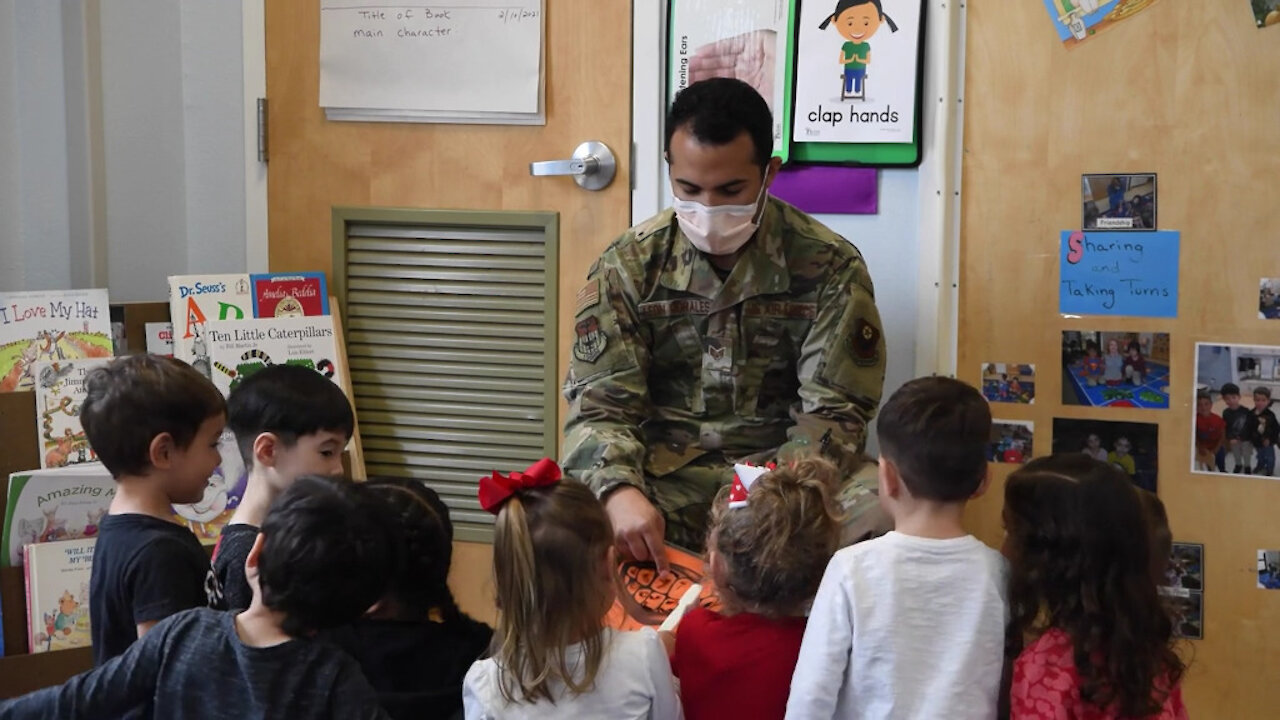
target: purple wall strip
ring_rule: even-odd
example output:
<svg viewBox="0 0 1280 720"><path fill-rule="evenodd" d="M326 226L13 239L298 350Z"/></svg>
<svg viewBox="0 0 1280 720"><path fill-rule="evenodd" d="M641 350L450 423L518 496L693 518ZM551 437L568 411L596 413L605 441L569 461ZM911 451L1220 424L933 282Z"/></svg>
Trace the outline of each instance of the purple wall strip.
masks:
<svg viewBox="0 0 1280 720"><path fill-rule="evenodd" d="M878 171L873 168L826 166L804 166L780 171L770 189L769 193L807 213L862 214L876 214L878 210Z"/></svg>

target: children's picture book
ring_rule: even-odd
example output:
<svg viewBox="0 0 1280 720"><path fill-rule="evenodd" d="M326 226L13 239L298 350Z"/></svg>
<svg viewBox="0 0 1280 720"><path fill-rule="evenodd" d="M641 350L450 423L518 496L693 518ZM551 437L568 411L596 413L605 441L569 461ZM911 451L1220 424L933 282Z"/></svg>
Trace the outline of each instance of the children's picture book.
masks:
<svg viewBox="0 0 1280 720"><path fill-rule="evenodd" d="M89 445L80 421L80 407L86 395L85 379L89 372L110 362L111 358L89 358L76 360L40 361L34 365L33 371L37 379L35 390L36 408L36 422L40 445L41 468L56 468L78 463L97 461L96 454Z"/></svg>
<svg viewBox="0 0 1280 720"><path fill-rule="evenodd" d="M213 383L225 394L229 394L245 377L272 364L291 364L313 369L342 386L342 381L336 336L332 316L318 316L266 318L233 321L209 321L204 330L213 371Z"/></svg>
<svg viewBox="0 0 1280 720"><path fill-rule="evenodd" d="M285 273L255 274L250 276L253 304L253 317L258 318L329 315L327 282L324 274L319 272Z"/></svg>
<svg viewBox="0 0 1280 720"><path fill-rule="evenodd" d="M146 337L146 352L151 354L169 357L173 357L174 353L173 330L173 323L159 322L157 323L144 323L144 330Z"/></svg>
<svg viewBox="0 0 1280 720"><path fill-rule="evenodd" d="M76 539L26 546L24 566L27 592L28 645L31 653L37 653L91 646L89 602L89 589L96 537Z"/></svg>
<svg viewBox="0 0 1280 720"><path fill-rule="evenodd" d="M242 459L232 431L226 428L220 437L218 445L221 461L209 479L202 499L196 503L173 505L175 521L189 528L204 545L216 544L222 528L230 519L242 498L247 487L248 471Z"/></svg>
<svg viewBox="0 0 1280 720"><path fill-rule="evenodd" d="M171 322L173 327L173 356L190 364L207 377L212 377L203 325L208 321L245 319L253 316L253 301L248 274L222 274L214 275L169 276Z"/></svg>
<svg viewBox="0 0 1280 720"><path fill-rule="evenodd" d="M107 289L76 290L0 293L0 392L34 389L35 384L34 363L43 360L65 360L83 358L111 357L114 352Z"/></svg>
<svg viewBox="0 0 1280 720"><path fill-rule="evenodd" d="M687 591L695 585L702 585L696 605L717 611L721 608L720 601L710 578L705 576L702 559L684 549L671 545L666 545L666 558L670 566L667 573L659 574L654 563L625 560L618 564L616 574L616 595L614 603L605 619L606 626L625 631L646 627L659 628L676 608Z"/></svg>
<svg viewBox="0 0 1280 720"><path fill-rule="evenodd" d="M96 536L99 522L106 514L116 491L116 484L108 471L99 463L84 463L63 468L34 470L12 473L9 479L2 538L0 536L0 566L21 566L25 545Z"/></svg>

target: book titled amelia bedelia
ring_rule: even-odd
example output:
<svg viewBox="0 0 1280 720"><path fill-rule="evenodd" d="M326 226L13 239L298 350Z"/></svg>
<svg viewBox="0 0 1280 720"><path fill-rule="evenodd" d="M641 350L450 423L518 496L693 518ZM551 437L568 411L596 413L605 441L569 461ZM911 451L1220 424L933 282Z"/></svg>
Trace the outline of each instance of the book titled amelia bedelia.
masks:
<svg viewBox="0 0 1280 720"><path fill-rule="evenodd" d="M235 321L210 321L206 326L214 384L227 395L245 378L270 365L277 364L297 365L317 371L342 387L341 364L338 360L337 340L332 316L317 316L266 318Z"/></svg>
<svg viewBox="0 0 1280 720"><path fill-rule="evenodd" d="M27 599L28 641L31 654L89 646L91 642L89 602L89 590L96 537L28 545L25 550L24 570L26 577Z"/></svg>
<svg viewBox="0 0 1280 720"><path fill-rule="evenodd" d="M0 392L34 389L36 378L34 364L43 360L64 360L113 356L113 346L107 293L106 289L0 293Z"/></svg>
<svg viewBox="0 0 1280 720"><path fill-rule="evenodd" d="M36 425L39 438L41 468L55 468L80 463L96 461L97 457L87 441L80 419L80 409L87 392L85 381L89 372L110 362L111 358L86 358L84 359L38 362L34 365L36 409Z"/></svg>
<svg viewBox="0 0 1280 720"><path fill-rule="evenodd" d="M212 377L204 328L206 322L220 320L238 320L252 317L253 303L248 274L202 275L172 276L168 278L170 291L170 312L173 329L173 356L190 364L207 377Z"/></svg>
<svg viewBox="0 0 1280 720"><path fill-rule="evenodd" d="M327 286L324 273L315 272L292 273L254 274L250 276L253 299L253 316L257 318L329 315Z"/></svg>

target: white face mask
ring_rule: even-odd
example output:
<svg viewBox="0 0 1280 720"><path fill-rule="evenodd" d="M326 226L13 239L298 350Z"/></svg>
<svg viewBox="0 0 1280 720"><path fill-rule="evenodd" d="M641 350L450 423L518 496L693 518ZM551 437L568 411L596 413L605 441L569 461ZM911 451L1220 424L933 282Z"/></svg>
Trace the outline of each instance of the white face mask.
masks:
<svg viewBox="0 0 1280 720"><path fill-rule="evenodd" d="M761 204L767 185L762 179L762 186L754 203L746 205L731 205L709 206L695 201L676 199L673 206L680 228L697 249L711 255L730 255L738 251L751 237L760 224Z"/></svg>

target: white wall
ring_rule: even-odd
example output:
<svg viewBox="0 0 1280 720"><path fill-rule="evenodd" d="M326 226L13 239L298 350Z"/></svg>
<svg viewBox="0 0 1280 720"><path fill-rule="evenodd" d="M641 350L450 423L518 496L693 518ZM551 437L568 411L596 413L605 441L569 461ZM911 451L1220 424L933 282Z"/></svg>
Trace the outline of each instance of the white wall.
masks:
<svg viewBox="0 0 1280 720"><path fill-rule="evenodd" d="M0 290L107 286L116 301L165 299L168 274L245 270L245 145L241 3L194 0L63 0L59 2L0 0ZM95 253L105 254L105 262L95 263ZM103 171L95 179L95 162Z"/></svg>
<svg viewBox="0 0 1280 720"><path fill-rule="evenodd" d="M819 215L815 217L854 244L861 252L868 265L875 288L875 296L886 342L887 365L883 400L904 383L916 376L917 285L920 262L918 195L919 172L914 169L881 170L879 184L879 212L875 215ZM877 450L873 432L869 442L870 452Z"/></svg>

